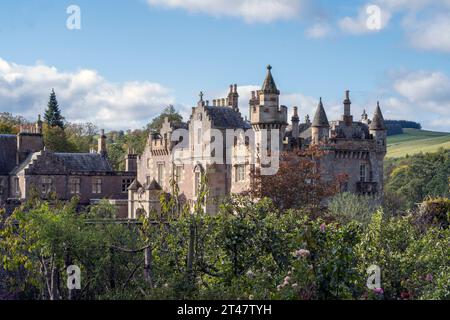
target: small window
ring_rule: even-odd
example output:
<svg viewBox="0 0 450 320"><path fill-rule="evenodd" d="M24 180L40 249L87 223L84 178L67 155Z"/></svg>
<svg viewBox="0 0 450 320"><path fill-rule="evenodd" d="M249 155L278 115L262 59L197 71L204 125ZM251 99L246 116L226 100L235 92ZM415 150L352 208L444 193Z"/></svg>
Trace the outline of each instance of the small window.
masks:
<svg viewBox="0 0 450 320"><path fill-rule="evenodd" d="M81 182L80 178L70 178L69 183L69 188L70 194L75 195L81 194L80 193Z"/></svg>
<svg viewBox="0 0 450 320"><path fill-rule="evenodd" d="M93 178L92 183L92 193L95 194L101 194L102 192L102 179L100 178Z"/></svg>
<svg viewBox="0 0 450 320"><path fill-rule="evenodd" d="M45 177L41 179L41 194L43 195L47 195L52 192L52 185L53 183L51 178L50 178Z"/></svg>
<svg viewBox="0 0 450 320"><path fill-rule="evenodd" d="M200 127L197 131L197 143L198 145L202 144L202 130Z"/></svg>
<svg viewBox="0 0 450 320"><path fill-rule="evenodd" d="M201 184L201 176L202 178L201 172L197 171L199 172L195 172L195 182L194 180L195 186L195 196L198 196L200 192Z"/></svg>
<svg viewBox="0 0 450 320"><path fill-rule="evenodd" d="M181 181L182 177L183 170L183 166L176 166L175 168L175 172L174 179L175 177L175 182L178 183Z"/></svg>
<svg viewBox="0 0 450 320"><path fill-rule="evenodd" d="M245 181L245 165L238 165L236 166L235 175L235 180L236 182L240 182Z"/></svg>
<svg viewBox="0 0 450 320"><path fill-rule="evenodd" d="M361 164L360 167L360 182L367 182L367 169L366 164Z"/></svg>
<svg viewBox="0 0 450 320"><path fill-rule="evenodd" d="M162 187L163 186L164 178L164 163L159 163L157 168L158 170L157 172L158 176L157 175L158 181L157 179L158 184Z"/></svg>
<svg viewBox="0 0 450 320"><path fill-rule="evenodd" d="M148 158L147 161L147 169L150 169L151 167L151 158Z"/></svg>
<svg viewBox="0 0 450 320"><path fill-rule="evenodd" d="M133 180L134 179L123 179L122 182L122 193L127 193L128 191L129 186L132 184Z"/></svg>
<svg viewBox="0 0 450 320"><path fill-rule="evenodd" d="M14 177L13 181L14 187L14 192L16 196L19 196L20 194L20 188L19 179L18 177Z"/></svg>

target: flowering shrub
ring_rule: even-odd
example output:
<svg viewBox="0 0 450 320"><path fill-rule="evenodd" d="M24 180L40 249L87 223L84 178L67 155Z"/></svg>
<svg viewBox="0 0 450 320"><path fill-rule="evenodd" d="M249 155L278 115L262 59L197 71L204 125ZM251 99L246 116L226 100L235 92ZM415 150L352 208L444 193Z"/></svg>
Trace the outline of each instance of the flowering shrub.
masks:
<svg viewBox="0 0 450 320"><path fill-rule="evenodd" d="M255 202L246 197L237 197L222 206L219 215L211 216L200 211L196 214L183 214L175 218L164 213L145 218L136 226L109 224L108 215L99 214L109 208L103 206L91 208L90 214L75 215L74 206L51 207L43 202L31 208L23 207L6 220L4 229L0 231L0 256L4 269L14 271L21 270L28 286L20 286L24 297L47 299L48 295L41 295L47 283L40 273L40 261L47 262L53 259L61 270L65 266L68 253L83 272L88 272L90 284L80 294L79 299L256 299L450 299L450 231L448 226L432 222L424 228L413 215L401 217L386 217L381 210L375 213L367 225L353 220L329 222L326 216L318 218L306 211L293 210L281 211L268 198ZM381 272L381 283L375 288L368 289L368 267L377 265ZM69 294L61 287L54 287L54 300ZM106 219L103 224L88 223L93 213L97 219ZM18 279L7 279L10 284Z"/></svg>

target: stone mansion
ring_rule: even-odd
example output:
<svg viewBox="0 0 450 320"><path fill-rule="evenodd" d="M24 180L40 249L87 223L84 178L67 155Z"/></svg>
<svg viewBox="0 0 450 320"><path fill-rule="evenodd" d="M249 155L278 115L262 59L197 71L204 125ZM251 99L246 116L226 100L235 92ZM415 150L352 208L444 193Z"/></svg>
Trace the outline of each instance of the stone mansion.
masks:
<svg viewBox="0 0 450 320"><path fill-rule="evenodd" d="M236 85L231 85L228 97L213 100L211 104L203 99L202 92L197 107L193 107L188 123L176 123L165 121L160 132L150 133L144 153L137 157L137 178L130 187L128 193L128 218L135 219L138 215L159 209L159 197L162 192L172 193L174 182L178 187L178 194L188 203L195 203L202 175L207 175L209 195L205 208L206 212L213 213L217 211L218 204L229 196L246 191L251 187L251 173L258 164L251 160L255 155L259 159L266 146L278 145L277 154L299 148L307 148L313 145L318 145L325 151L320 164L324 179L330 180L344 173L348 178L347 183L340 189L358 194L383 195L383 162L387 149L386 143L387 133L379 103L375 109L371 120L365 111L358 122L353 118L349 90L345 95L342 118L329 122L321 98L311 123L308 115L301 124L297 107L293 107L293 116L288 124L288 107L279 104L280 92L277 87L271 72L272 67L268 66L267 75L260 90L253 92L249 103L249 118L243 118L239 109L239 96ZM212 130L222 133L223 145L232 147L224 147L219 157L207 147L210 137L206 133ZM250 144L236 136L252 133L254 144ZM179 130L186 132L185 136L180 139ZM237 133L231 136L226 132L230 130ZM216 161L206 161L213 155Z"/></svg>
<svg viewBox="0 0 450 320"><path fill-rule="evenodd" d="M42 123L39 119L35 125L20 125L20 132L16 135L0 134L0 209L6 209L7 214L26 200L30 198L33 192L37 192L41 199L49 199L53 193L60 200L68 200L78 196L80 207L94 204L103 199L107 199L118 208L118 218L127 218L127 207L128 187L136 179L135 163L136 159L133 155L129 155L126 160L126 171L118 172L113 170L108 160L106 149L106 137L102 131L98 141L98 150L87 153L59 153L46 150L42 132Z"/></svg>

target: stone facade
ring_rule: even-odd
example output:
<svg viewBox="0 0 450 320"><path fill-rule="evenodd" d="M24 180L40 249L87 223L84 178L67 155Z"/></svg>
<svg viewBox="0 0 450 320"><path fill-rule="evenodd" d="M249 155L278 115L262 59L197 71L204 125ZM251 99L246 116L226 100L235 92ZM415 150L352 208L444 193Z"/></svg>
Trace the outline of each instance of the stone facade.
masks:
<svg viewBox="0 0 450 320"><path fill-rule="evenodd" d="M294 115L290 126L287 121L288 108L279 104L280 92L275 83L269 65L266 78L261 89L252 93L249 103L250 121L244 120L239 110L239 97L236 85L231 85L227 98L214 99L212 105L203 100L202 94L187 123L171 123L166 119L160 132L150 133L144 153L137 157L137 179L129 189L129 218L134 219L140 214L145 214L159 209L158 204L159 197L163 192L171 194L176 190L181 200L191 204L197 200L197 190L202 176L207 175L209 194L205 207L207 213L216 213L219 203L231 195L248 191L251 187L251 172L257 167L263 167L261 160L266 147L270 152L271 160L279 159L279 153L292 151L297 148L307 148L312 145L318 145L326 152L320 163L323 178L330 181L343 174L348 175L348 182L341 186L342 190L361 194L382 195L383 187L383 160L386 154L386 130L380 107L377 106L372 122L364 112L361 122L352 120L350 94L346 92L344 103L344 114L340 120L329 122L321 98L313 122L306 115L304 123L300 123L298 108L294 106ZM223 149L210 147L210 145L223 145Z"/></svg>
<svg viewBox="0 0 450 320"><path fill-rule="evenodd" d="M47 151L44 146L42 134L42 125L39 121L35 127L29 126L22 126L18 135L0 135L0 208L5 208L9 212L29 198L34 191L43 199L47 199L51 194L55 194L59 200L66 201L78 196L80 206L86 206L106 198L118 207L118 216L125 219L128 215L128 188L136 177L136 160L132 155L127 158L127 167L132 170L124 172L117 172L112 169L107 158L106 147L106 138L103 131L99 139L99 148L97 152L87 153L58 153Z"/></svg>

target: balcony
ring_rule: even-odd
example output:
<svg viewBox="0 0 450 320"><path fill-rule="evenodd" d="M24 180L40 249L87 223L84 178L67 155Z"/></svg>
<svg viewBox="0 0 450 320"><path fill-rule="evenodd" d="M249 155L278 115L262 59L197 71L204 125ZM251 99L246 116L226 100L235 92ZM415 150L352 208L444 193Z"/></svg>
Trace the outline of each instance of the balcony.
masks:
<svg viewBox="0 0 450 320"><path fill-rule="evenodd" d="M367 195L376 194L378 191L378 183L376 182L357 182L357 193L362 194L369 194Z"/></svg>

